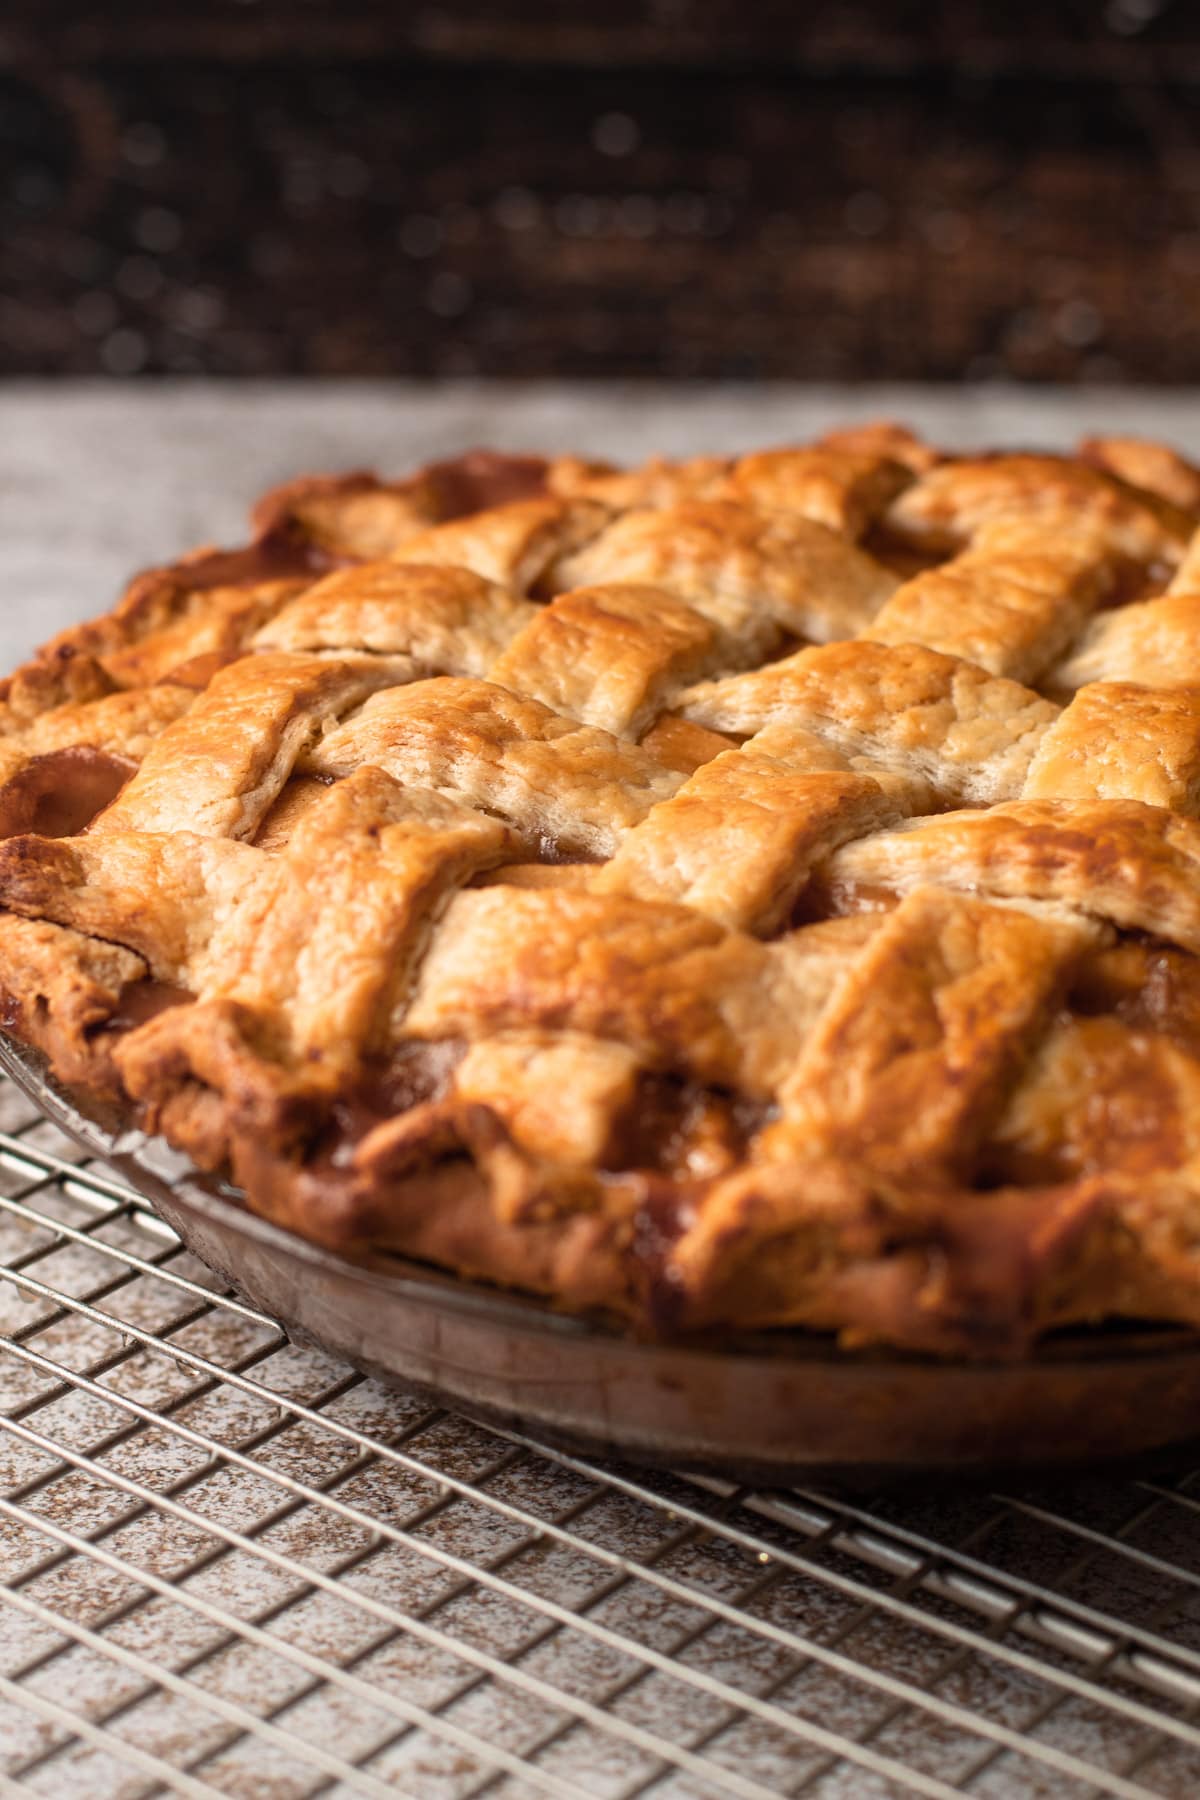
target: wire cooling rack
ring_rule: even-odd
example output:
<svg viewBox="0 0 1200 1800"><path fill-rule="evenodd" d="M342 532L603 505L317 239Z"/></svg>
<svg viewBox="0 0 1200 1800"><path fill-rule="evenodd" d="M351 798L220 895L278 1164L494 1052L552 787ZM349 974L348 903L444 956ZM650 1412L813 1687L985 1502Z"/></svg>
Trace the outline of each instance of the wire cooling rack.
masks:
<svg viewBox="0 0 1200 1800"><path fill-rule="evenodd" d="M401 1795L423 1800L542 1796L670 1800L876 1800L883 1796L1195 1796L1200 1786L1200 1476L1184 1464L1153 1479L1078 1479L1001 1494L972 1490L851 1500L606 1467L472 1425L288 1341L274 1323L217 1286L135 1194L85 1158L4 1081L0 1102L0 1793L99 1797Z"/></svg>

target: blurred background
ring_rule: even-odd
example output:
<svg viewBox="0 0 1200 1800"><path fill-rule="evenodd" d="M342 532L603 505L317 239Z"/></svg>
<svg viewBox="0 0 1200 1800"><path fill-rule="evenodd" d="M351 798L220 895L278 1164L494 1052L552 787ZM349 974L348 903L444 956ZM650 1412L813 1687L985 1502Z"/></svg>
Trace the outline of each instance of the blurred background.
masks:
<svg viewBox="0 0 1200 1800"><path fill-rule="evenodd" d="M1085 430L1145 432L1200 452L1200 5L1178 0L590 0L7 0L0 21L0 377L0 668L59 626L110 604L132 570L199 542L240 542L252 495L304 470L373 466L395 472L478 443L631 459L794 440L858 416L901 415L945 445L1070 444Z"/></svg>
<svg viewBox="0 0 1200 1800"><path fill-rule="evenodd" d="M739 379L1188 383L1200 379L1200 8L1180 0L987 0L809 5L783 0L609 0L586 7L543 0L337 0L122 0L7 0L0 37L0 363L7 376L522 376Z"/></svg>

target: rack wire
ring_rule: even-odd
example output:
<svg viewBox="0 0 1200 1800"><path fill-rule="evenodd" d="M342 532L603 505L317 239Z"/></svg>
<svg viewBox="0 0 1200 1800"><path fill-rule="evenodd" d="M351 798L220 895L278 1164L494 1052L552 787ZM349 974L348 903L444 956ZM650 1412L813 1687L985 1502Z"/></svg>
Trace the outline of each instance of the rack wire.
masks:
<svg viewBox="0 0 1200 1800"><path fill-rule="evenodd" d="M850 1498L605 1466L463 1421L289 1341L275 1323L219 1286L135 1193L70 1145L8 1081L0 1099L0 1793L101 1797L393 1795L432 1800L602 1797L606 1800L879 1800L885 1796L1193 1797L1200 1788L1200 1472L1184 1458L1150 1476L1064 1480L1004 1493L970 1489Z"/></svg>

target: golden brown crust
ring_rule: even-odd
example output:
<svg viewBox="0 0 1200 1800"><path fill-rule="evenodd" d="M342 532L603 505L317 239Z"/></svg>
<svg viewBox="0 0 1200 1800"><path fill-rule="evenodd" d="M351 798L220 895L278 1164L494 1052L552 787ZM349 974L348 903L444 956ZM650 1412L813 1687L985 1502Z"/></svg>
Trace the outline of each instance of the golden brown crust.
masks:
<svg viewBox="0 0 1200 1800"><path fill-rule="evenodd" d="M338 656L371 654L391 658L399 679L438 673L483 676L539 610L506 589L464 568L374 560L329 575L306 588L253 635L251 649Z"/></svg>
<svg viewBox="0 0 1200 1800"><path fill-rule="evenodd" d="M1127 682L1086 684L1042 739L1026 780L1023 797L1034 799L1134 799L1192 816L1200 806L1200 686L1182 686L1160 689Z"/></svg>
<svg viewBox="0 0 1200 1800"><path fill-rule="evenodd" d="M1042 1034L1048 1005L1065 985L1067 968L1087 941L1086 927L1038 918L932 887L915 890L891 913L829 1001L780 1092L781 1117L771 1136L810 1155L835 1155L908 1181L937 1183L969 1173L981 1134L998 1108L1029 1046Z"/></svg>
<svg viewBox="0 0 1200 1800"><path fill-rule="evenodd" d="M827 528L795 513L761 512L746 504L716 500L624 512L555 568L560 587L635 582L663 587L716 626L727 642L727 663L755 662L787 633L821 643L849 636L867 624L896 585L894 576L863 552Z"/></svg>
<svg viewBox="0 0 1200 1800"><path fill-rule="evenodd" d="M537 609L489 672L492 681L537 700L565 714L618 735L636 738L650 726L679 686L720 665L721 653L716 631L707 621L663 589L626 583L570 590Z"/></svg>
<svg viewBox="0 0 1200 1800"><path fill-rule="evenodd" d="M1095 1181L978 1194L954 1188L931 1189L915 1206L875 1172L844 1162L804 1161L747 1168L718 1186L702 1213L674 1244L666 1265L671 1322L709 1326L734 1319L753 1326L799 1325L838 1332L848 1346L884 1342L945 1354L1003 1356L1023 1351L1040 1332L1070 1320L1138 1309L1111 1305L1113 1285L1105 1251L1109 1225L1108 1197ZM1097 1306L1094 1313L1070 1290L1070 1271L1088 1266L1087 1298ZM1146 1287L1130 1284L1140 1298Z"/></svg>
<svg viewBox="0 0 1200 1800"><path fill-rule="evenodd" d="M61 1079L100 1092L208 1168L226 1170L258 1211L337 1250L402 1252L657 1330L800 1325L944 1354L1016 1354L1053 1326L1119 1314L1200 1322L1200 470L1160 445L1089 439L1079 456L946 457L897 426L877 424L750 455L615 467L478 453L392 483L367 474L295 481L262 500L246 550L199 552L138 578L110 615L64 633L5 684L0 710L0 997L5 1025L44 1051Z"/></svg>
<svg viewBox="0 0 1200 1800"><path fill-rule="evenodd" d="M824 872L837 903L853 905L856 889L897 893L932 884L1006 901L1045 902L1128 929L1146 932L1200 954L1200 824L1138 801L1066 801L1032 800L912 821L840 849L829 859Z"/></svg>
<svg viewBox="0 0 1200 1800"><path fill-rule="evenodd" d="M1200 511L1200 470L1168 446L1145 439L1123 436L1086 437L1078 447L1081 458L1117 476L1127 483L1161 497L1176 506L1191 511Z"/></svg>
<svg viewBox="0 0 1200 1800"><path fill-rule="evenodd" d="M146 964L135 952L42 920L0 914L0 957L3 967L0 989L0 1013L7 1028L43 1051L62 1080L96 1092L121 1091L110 1057L116 1040L99 1030L118 1012L125 988L146 978Z"/></svg>
<svg viewBox="0 0 1200 1800"><path fill-rule="evenodd" d="M663 800L631 831L591 884L595 892L674 901L730 927L767 935L784 926L815 865L840 845L896 818L897 810L880 783L865 775L829 770L814 773L807 740L796 758L792 747L786 728L775 728L701 766L670 799Z"/></svg>
<svg viewBox="0 0 1200 1800"><path fill-rule="evenodd" d="M888 513L888 527L926 550L954 551L969 542L989 523L1016 519L1041 526L1082 527L1102 533L1113 556L1175 565L1194 529L1194 517L1185 509L1079 460L1034 454L1012 454L941 462L900 494Z"/></svg>
<svg viewBox="0 0 1200 1800"><path fill-rule="evenodd" d="M864 771L887 770L927 785L944 804L999 801L1019 794L1038 744L1058 713L1054 704L1014 682L991 676L976 664L911 643L892 645L848 642L804 650L746 674L699 684L681 695L678 708L686 719L713 729L748 735L775 724L802 727Z"/></svg>
<svg viewBox="0 0 1200 1800"><path fill-rule="evenodd" d="M1098 614L1066 655L1047 675L1047 684L1056 690L1072 691L1094 681L1129 680L1160 689L1200 679L1200 591L1169 591L1161 596Z"/></svg>
<svg viewBox="0 0 1200 1800"><path fill-rule="evenodd" d="M884 644L916 643L972 661L994 674L1027 683L1036 681L1078 635L1089 615L1110 593L1116 573L1101 532L1000 518L979 529L970 548L951 560L914 577L892 596L861 635Z"/></svg>
<svg viewBox="0 0 1200 1800"><path fill-rule="evenodd" d="M803 1042L812 1011L802 984L794 978L784 945L768 946L731 932L682 906L590 894L576 889L526 890L497 886L459 894L448 908L425 963L405 1022L407 1031L418 1038L475 1037L527 1026L575 1031L624 1044L638 1053L646 1065L765 1098L772 1096Z"/></svg>

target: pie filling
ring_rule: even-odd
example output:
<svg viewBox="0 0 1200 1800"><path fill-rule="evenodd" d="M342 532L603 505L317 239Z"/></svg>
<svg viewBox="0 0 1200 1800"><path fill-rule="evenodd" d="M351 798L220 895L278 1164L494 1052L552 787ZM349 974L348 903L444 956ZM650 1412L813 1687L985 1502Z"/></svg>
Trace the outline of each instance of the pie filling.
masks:
<svg viewBox="0 0 1200 1800"><path fill-rule="evenodd" d="M658 1332L799 1326L946 1355L1017 1355L1057 1326L1124 1318L1200 1323L1200 470L1164 447L1094 438L1079 455L946 456L899 427L879 424L756 455L633 467L475 452L390 483L364 474L294 481L258 503L253 542L140 575L112 613L60 636L8 680L0 703L0 999L6 1028L42 1047L62 1081L102 1091L286 1227L348 1254L396 1252Z"/></svg>
<svg viewBox="0 0 1200 1800"><path fill-rule="evenodd" d="M449 1039L435 1045L412 1043L400 1046L391 1056L369 1060L358 1079L337 1097L315 1147L315 1154L326 1157L333 1168L348 1166L358 1145L381 1125L419 1105L437 1101L444 1097L456 1066L465 1050L465 1043Z"/></svg>
<svg viewBox="0 0 1200 1800"><path fill-rule="evenodd" d="M544 459L531 456L510 456L484 451L475 452L430 465L425 472L437 495L440 517L449 520L542 494L546 491L546 464Z"/></svg>
<svg viewBox="0 0 1200 1800"><path fill-rule="evenodd" d="M116 1010L97 1024L95 1029L110 1036L122 1035L138 1028L173 1007L189 1004L196 998L186 989L169 982L147 977L127 985L117 998Z"/></svg>
<svg viewBox="0 0 1200 1800"><path fill-rule="evenodd" d="M33 756L11 775L0 794L0 833L7 837L30 833L50 838L72 837L86 830L94 818L114 800L136 767L131 759L86 745L74 745Z"/></svg>

